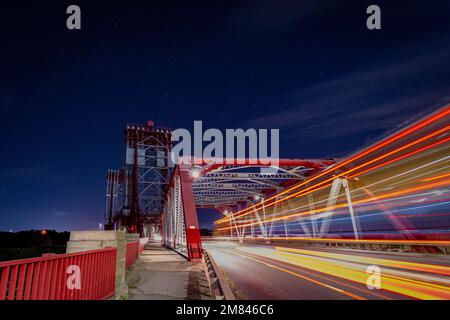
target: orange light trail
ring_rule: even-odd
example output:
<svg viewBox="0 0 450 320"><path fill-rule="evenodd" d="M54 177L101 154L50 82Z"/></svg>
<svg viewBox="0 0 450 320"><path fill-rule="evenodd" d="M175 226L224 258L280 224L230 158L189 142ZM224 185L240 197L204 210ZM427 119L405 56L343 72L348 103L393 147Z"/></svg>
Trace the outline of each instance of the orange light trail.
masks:
<svg viewBox="0 0 450 320"><path fill-rule="evenodd" d="M291 191L299 188L315 180L360 158L406 136L415 131L424 127L450 114L450 105L445 107L444 107L442 111L403 131L356 155L350 158L345 161L334 166L312 177L308 180L301 183L285 190L259 203L252 205L233 214L238 218L238 214L247 212L248 211L259 206L263 206L265 202L268 202L278 197ZM271 205L271 203L265 206Z"/></svg>
<svg viewBox="0 0 450 320"><path fill-rule="evenodd" d="M429 178L421 180L421 181L426 182L439 179L443 178L448 177L450 176L450 173L446 173L448 174L444 174L442 175L436 176Z"/></svg>
<svg viewBox="0 0 450 320"><path fill-rule="evenodd" d="M359 172L353 175L348 177L348 179L350 179L361 175L368 172L379 168L385 166L403 159L411 156L415 154L426 150L437 146L446 142L450 141L450 137L445 139L431 144L415 150L411 152L398 157L373 167L367 169L361 172ZM421 180L424 181L429 181L427 180Z"/></svg>
<svg viewBox="0 0 450 320"><path fill-rule="evenodd" d="M450 184L450 179L442 181L421 186L413 187L407 189L384 194L383 195L375 196L364 199L353 201L353 205L367 203L374 201L393 197L424 190ZM347 203L343 203L330 207L292 214L281 217L272 218L263 220L261 221L264 223L275 221L286 220L295 217L307 215L311 215L313 213L320 213L348 206ZM260 222L254 222L252 223L244 224L240 224L239 227L245 227L258 224ZM228 230L232 227L223 227L216 230Z"/></svg>
<svg viewBox="0 0 450 320"><path fill-rule="evenodd" d="M443 128L414 141L407 144L382 155L376 158L337 175L331 177L313 186L309 187L287 196L283 198L272 202L263 206L266 208L274 205L278 203L283 202L293 197L301 196L308 194L307 191L313 192L324 188L330 185L331 183L324 186L325 183L331 182L338 177L344 176L348 174L375 162L413 146L431 138L444 132L450 130L450 125ZM236 218L252 214L252 212L242 213L244 214L236 215L240 212L237 212L233 215L236 220ZM228 218L223 218L216 221L217 223L226 222ZM376 167L366 170L366 172L375 169ZM304 182L303 184L307 183L311 181L311 179ZM284 193L284 191L276 195L278 196ZM448 141L448 138L443 140ZM241 212L247 209L243 209ZM246 208L248 209L253 206ZM358 173L358 175L362 173ZM268 201L269 199L265 200Z"/></svg>
<svg viewBox="0 0 450 320"><path fill-rule="evenodd" d="M271 237L270 240L298 240L308 242L318 242L341 243L350 243L361 244L365 243L372 244L395 244L399 245L403 244L420 245L450 246L450 241L444 240L392 240L386 239L388 240L382 239L378 240L372 239L353 239L331 238L321 238L305 237L301 237L295 236L297 237Z"/></svg>

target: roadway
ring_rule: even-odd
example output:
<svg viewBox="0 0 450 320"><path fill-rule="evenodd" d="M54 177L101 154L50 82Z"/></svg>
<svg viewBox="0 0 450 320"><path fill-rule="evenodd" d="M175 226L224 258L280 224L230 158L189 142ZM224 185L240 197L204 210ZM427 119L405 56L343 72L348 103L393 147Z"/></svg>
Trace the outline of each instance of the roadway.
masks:
<svg viewBox="0 0 450 320"><path fill-rule="evenodd" d="M377 253L364 251L314 248L308 247L299 248L247 245L238 245L230 243L210 243L205 246L222 271L225 279L238 299L267 300L288 299L309 300L342 300L419 299L450 299L450 259L443 257L428 257L412 254L388 253ZM367 280L373 274L367 273L367 267L376 265L380 268L380 289L368 289ZM372 285L378 284L372 281Z"/></svg>

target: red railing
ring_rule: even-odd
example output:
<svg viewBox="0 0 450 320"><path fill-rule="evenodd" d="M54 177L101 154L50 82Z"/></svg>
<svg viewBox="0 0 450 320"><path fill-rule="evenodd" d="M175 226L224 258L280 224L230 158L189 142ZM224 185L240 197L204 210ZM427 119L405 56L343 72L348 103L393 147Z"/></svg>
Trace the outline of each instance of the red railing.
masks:
<svg viewBox="0 0 450 320"><path fill-rule="evenodd" d="M115 292L116 255L117 251L114 247L104 249L67 254L47 255L37 258L0 262L0 300L102 300L111 297Z"/></svg>
<svg viewBox="0 0 450 320"><path fill-rule="evenodd" d="M126 248L126 269L130 268L135 262L137 260L139 252L139 241L135 241L137 242L131 242L127 243Z"/></svg>

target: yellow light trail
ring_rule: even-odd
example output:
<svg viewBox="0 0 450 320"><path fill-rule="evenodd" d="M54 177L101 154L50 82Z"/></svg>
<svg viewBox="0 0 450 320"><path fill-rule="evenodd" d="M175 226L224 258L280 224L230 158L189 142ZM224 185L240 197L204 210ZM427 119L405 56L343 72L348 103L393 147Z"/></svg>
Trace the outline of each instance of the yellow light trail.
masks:
<svg viewBox="0 0 450 320"><path fill-rule="evenodd" d="M362 152L318 174L303 182L285 190L263 201L236 212L234 214L237 218L240 213L244 213L250 210L259 206L263 206L265 203L270 201L293 190L297 189L317 179L358 159L389 144L418 130L450 114L450 105L448 105L443 108L443 110L411 127L407 128L401 132L391 137L386 139ZM272 205L270 204L264 206Z"/></svg>
<svg viewBox="0 0 450 320"><path fill-rule="evenodd" d="M347 254L343 254L330 252L326 252L307 250L290 248L282 247L275 247L275 250L283 251L288 252L299 253L305 255L311 255L315 256L349 261L362 263L372 265L380 265L394 267L411 270L434 273L443 275L450 276L450 267L441 265L426 264L420 263L387 259L383 259L370 257Z"/></svg>
<svg viewBox="0 0 450 320"><path fill-rule="evenodd" d="M362 284L367 285L368 278L371 274L349 266L340 261L326 261L317 257L305 256L295 253L283 252L267 249L260 249L241 247L239 250L256 254L260 256L264 256L275 260L279 260L293 264L300 267L331 275L335 277ZM446 300L450 299L450 287L396 276L388 275L382 272L380 275L381 283L381 289L418 299L435 300Z"/></svg>
<svg viewBox="0 0 450 320"><path fill-rule="evenodd" d="M352 282L344 281L328 275L320 273L315 273L310 271L306 269L302 269L302 274L306 274L323 280L327 283L331 282L347 288L350 288L357 291L363 292L372 296L387 300L394 300L394 299L384 294L381 294L372 290L368 289L361 288L360 286L355 286ZM268 263L272 265L275 263L282 266L295 271L298 271L298 267L292 264L277 260L261 256L247 252L241 252L237 255L245 256L247 258L252 258L261 260Z"/></svg>
<svg viewBox="0 0 450 320"><path fill-rule="evenodd" d="M367 300L367 299L344 290L338 288L327 284L317 280L311 278L292 271L274 265L248 255L244 255L245 257L249 259L267 266L274 269L290 274L294 276L313 283L318 285L340 293L348 296L358 300Z"/></svg>
<svg viewBox="0 0 450 320"><path fill-rule="evenodd" d="M406 194L433 188L449 184L450 180L442 181L421 186L413 187L407 189L376 196L371 197L364 199L353 201L353 205L369 203L378 200L390 198ZM339 204L332 207L329 207L302 212L292 214L280 217L273 218L262 220L263 223L271 222L274 221L287 220L291 218L300 216L309 215L313 213L320 213L348 206L345 202L344 204ZM252 222L254 223L243 224L239 224L239 227L245 227L258 224L260 222ZM228 230L232 227L223 227L216 230Z"/></svg>
<svg viewBox="0 0 450 320"><path fill-rule="evenodd" d="M264 208L270 207L278 203L283 202L291 198L305 195L312 192L317 191L326 187L329 186L334 179L347 175L350 173L367 166L368 165L411 147L449 130L450 126L447 126L443 128L414 141L402 146L382 155L371 160L339 174L333 176L325 180L314 185L282 198L265 205L264 204ZM241 212L245 211L247 208L232 214L235 219L248 215L253 213L249 212L238 215L240 211ZM218 223L225 222L232 217L228 217L226 218L222 218L216 221ZM304 184L308 183L311 181L316 179L310 179L305 181ZM284 191L277 195L277 197L284 193ZM336 169L336 166L331 169ZM250 208L254 206L250 206ZM269 199L265 200L268 201Z"/></svg>

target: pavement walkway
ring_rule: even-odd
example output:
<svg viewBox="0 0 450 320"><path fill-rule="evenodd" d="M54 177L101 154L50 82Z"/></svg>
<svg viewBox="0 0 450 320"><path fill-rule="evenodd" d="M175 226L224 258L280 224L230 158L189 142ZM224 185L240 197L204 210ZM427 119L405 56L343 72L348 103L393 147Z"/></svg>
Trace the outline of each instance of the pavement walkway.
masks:
<svg viewBox="0 0 450 320"><path fill-rule="evenodd" d="M202 263L191 263L174 251L165 247L159 242L150 242L145 245L145 249L131 269L127 273L126 279L128 286L128 300L170 300L175 299L206 300L211 299L209 286Z"/></svg>

